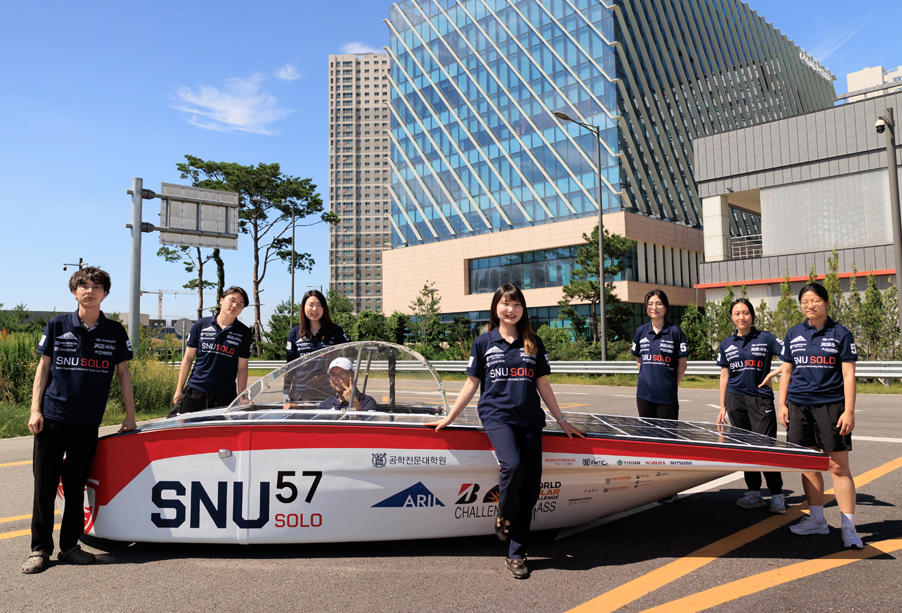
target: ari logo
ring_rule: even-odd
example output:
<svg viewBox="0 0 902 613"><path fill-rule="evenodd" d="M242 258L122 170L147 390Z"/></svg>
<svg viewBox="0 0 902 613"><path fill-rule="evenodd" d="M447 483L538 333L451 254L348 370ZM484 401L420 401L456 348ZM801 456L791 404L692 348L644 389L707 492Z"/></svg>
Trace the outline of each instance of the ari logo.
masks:
<svg viewBox="0 0 902 613"><path fill-rule="evenodd" d="M386 466L386 459L387 453L372 453L372 462L373 466L378 468L382 468Z"/></svg>
<svg viewBox="0 0 902 613"><path fill-rule="evenodd" d="M435 495L430 492L422 482L418 483L372 506L374 508L428 508L440 506L445 506Z"/></svg>
<svg viewBox="0 0 902 613"><path fill-rule="evenodd" d="M466 504L471 504L476 501L478 497L477 494L480 488L479 485L474 483L474 484L462 484L459 494L460 496L455 504L459 505Z"/></svg>

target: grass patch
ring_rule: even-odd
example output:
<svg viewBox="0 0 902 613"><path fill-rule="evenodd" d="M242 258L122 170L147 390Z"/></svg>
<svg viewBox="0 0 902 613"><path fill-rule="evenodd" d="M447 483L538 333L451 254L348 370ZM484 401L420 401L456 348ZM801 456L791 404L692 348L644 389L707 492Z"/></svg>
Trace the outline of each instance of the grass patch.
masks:
<svg viewBox="0 0 902 613"><path fill-rule="evenodd" d="M7 402L0 402L0 439L30 435L27 425L30 417L30 405L15 404ZM111 401L107 406L101 426L120 425L125 417L124 407L117 402ZM161 418L167 415L169 407L165 408L138 412L137 417L138 422Z"/></svg>

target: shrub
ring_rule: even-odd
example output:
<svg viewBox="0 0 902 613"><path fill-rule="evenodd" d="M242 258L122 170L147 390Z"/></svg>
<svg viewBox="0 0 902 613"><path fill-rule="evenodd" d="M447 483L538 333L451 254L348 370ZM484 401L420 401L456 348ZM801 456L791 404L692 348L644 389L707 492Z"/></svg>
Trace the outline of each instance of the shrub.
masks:
<svg viewBox="0 0 902 613"><path fill-rule="evenodd" d="M36 349L37 344L40 338L40 332L21 332L10 334L0 334L0 401L6 401L18 404L30 402L36 368L39 360Z"/></svg>
<svg viewBox="0 0 902 613"><path fill-rule="evenodd" d="M172 406L172 400L178 380L178 370L171 367L165 363L145 359L130 361L129 367L135 403L136 413L155 413ZM121 390L118 383L118 377L114 376L110 396L110 402L122 407L123 403Z"/></svg>

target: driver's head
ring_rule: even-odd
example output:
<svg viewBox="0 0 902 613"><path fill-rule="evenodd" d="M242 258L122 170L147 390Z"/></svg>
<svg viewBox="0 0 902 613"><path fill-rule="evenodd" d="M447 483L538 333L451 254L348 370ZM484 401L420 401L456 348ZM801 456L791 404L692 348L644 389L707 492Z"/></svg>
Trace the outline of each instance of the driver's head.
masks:
<svg viewBox="0 0 902 613"><path fill-rule="evenodd" d="M328 371L331 387L337 391L345 390L351 385L353 377L353 366L351 362L348 358L340 357L332 361L329 366Z"/></svg>

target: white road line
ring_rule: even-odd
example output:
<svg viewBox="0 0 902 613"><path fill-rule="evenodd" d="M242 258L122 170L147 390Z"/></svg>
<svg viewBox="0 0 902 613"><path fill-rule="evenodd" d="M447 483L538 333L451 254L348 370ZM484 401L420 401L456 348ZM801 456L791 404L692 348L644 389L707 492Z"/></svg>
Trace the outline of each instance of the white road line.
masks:
<svg viewBox="0 0 902 613"><path fill-rule="evenodd" d="M633 395L621 395L613 394L612 397L619 397L630 398L634 398L637 396Z"/></svg>
<svg viewBox="0 0 902 613"><path fill-rule="evenodd" d="M555 395L590 395L587 393L573 392L559 391L555 391Z"/></svg>
<svg viewBox="0 0 902 613"><path fill-rule="evenodd" d="M652 502L644 506L599 519L577 526L561 529L555 539L556 541L614 521L660 506L660 502ZM727 484L742 478L742 472L735 472L715 480L690 489L680 493L678 498L682 498L694 494L719 488L723 485Z"/></svg>
<svg viewBox="0 0 902 613"><path fill-rule="evenodd" d="M710 404L706 404L706 406L713 408L719 409L722 408L718 405Z"/></svg>

